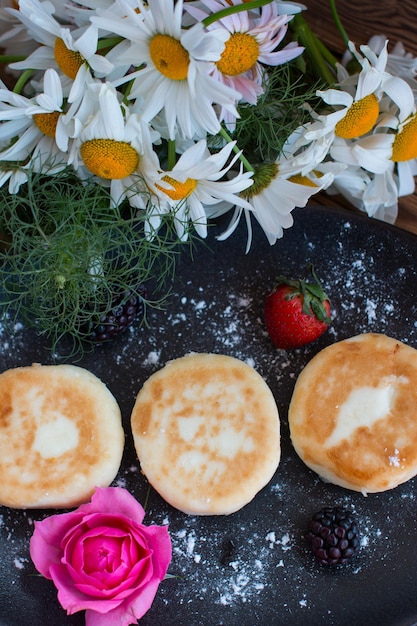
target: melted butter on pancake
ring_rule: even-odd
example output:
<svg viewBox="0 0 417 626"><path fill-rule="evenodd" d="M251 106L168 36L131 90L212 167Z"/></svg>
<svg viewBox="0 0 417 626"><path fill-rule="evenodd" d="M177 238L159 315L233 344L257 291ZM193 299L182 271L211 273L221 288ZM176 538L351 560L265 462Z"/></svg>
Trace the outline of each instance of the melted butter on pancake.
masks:
<svg viewBox="0 0 417 626"><path fill-rule="evenodd" d="M57 507L72 506L88 500L96 486L107 486L113 479L119 467L124 446L124 434L121 422L120 410L113 396L99 379L83 368L70 365L46 366L35 365L5 371L0 376L0 398L8 398L7 409L0 421L0 504L17 508Z"/></svg>
<svg viewBox="0 0 417 626"><path fill-rule="evenodd" d="M291 437L295 450L307 465L328 481L364 493L383 491L392 488L417 474L417 350L385 335L365 334L333 344L320 352L305 366L297 381L289 409L289 420Z"/></svg>
<svg viewBox="0 0 417 626"><path fill-rule="evenodd" d="M353 389L339 408L335 426L331 434L325 441L325 447L331 447L337 445L345 439L349 439L355 430L364 426L371 428L376 421L386 418L390 413L395 403L395 399L397 394L397 385L408 381L403 377L390 376L382 380L382 384L377 388L366 386Z"/></svg>
<svg viewBox="0 0 417 626"><path fill-rule="evenodd" d="M73 421L61 414L57 414L46 423L38 426L36 430L34 441L32 449L37 452L44 458L56 458L69 451L77 448L79 440L79 432L77 427Z"/></svg>

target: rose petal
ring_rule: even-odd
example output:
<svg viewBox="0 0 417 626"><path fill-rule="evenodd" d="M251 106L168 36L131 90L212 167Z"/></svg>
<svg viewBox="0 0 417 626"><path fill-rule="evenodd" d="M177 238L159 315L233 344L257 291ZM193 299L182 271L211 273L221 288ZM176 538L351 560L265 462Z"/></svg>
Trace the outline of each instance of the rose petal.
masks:
<svg viewBox="0 0 417 626"><path fill-rule="evenodd" d="M147 557L140 560L132 566L122 566L115 572L109 573L106 578L105 574L89 575L82 572L77 572L71 567L67 565L69 573L73 579L76 586L79 590L94 598L123 598L132 593L132 589L136 590L147 584L154 577L152 553L149 553Z"/></svg>
<svg viewBox="0 0 417 626"><path fill-rule="evenodd" d="M102 526L92 529L86 528L84 533L84 525L80 525L75 533L73 533L64 547L63 563L69 563L77 569L85 569L85 559L88 553L92 554L94 550L99 551L103 548L104 544L108 546L105 552L110 553L116 552L119 555L124 540L130 537L130 533L122 529L106 526ZM113 519L112 524L117 522Z"/></svg>
<svg viewBox="0 0 417 626"><path fill-rule="evenodd" d="M152 525L147 527L146 528L146 534L148 541L149 548L157 555L157 558L153 558L154 570L154 575L162 580L165 576L172 558L172 546L170 537L167 526L160 526Z"/></svg>
<svg viewBox="0 0 417 626"><path fill-rule="evenodd" d="M138 501L126 490L118 487L109 487L103 488L97 487L94 494L91 499L91 503L81 506L80 510L86 510L88 506L88 512L97 512L102 514L106 513L113 514L117 513L121 516L125 516L133 520L138 523L142 522L145 515L145 511Z"/></svg>
<svg viewBox="0 0 417 626"><path fill-rule="evenodd" d="M128 626L135 623L139 619L148 611L152 604L158 589L160 581L155 579L148 583L146 587L136 596L129 597L125 602L121 603L118 607L103 614L93 610L86 610L85 619L86 626L122 626Z"/></svg>
<svg viewBox="0 0 417 626"><path fill-rule="evenodd" d="M134 563L138 562L142 558L146 558L147 555L152 553L147 544L147 542L144 546L143 542L138 542L136 538L132 533L129 538L124 541L122 546L121 559L124 562Z"/></svg>
<svg viewBox="0 0 417 626"><path fill-rule="evenodd" d="M135 590L140 588L147 584L149 580L153 578L153 570L151 556L138 562L131 570L121 568L117 573L109 574L107 578L80 576L75 584L78 589L93 598L109 598L118 599L123 598L132 593L132 589Z"/></svg>
<svg viewBox="0 0 417 626"><path fill-rule="evenodd" d="M65 567L53 567L53 581L58 590L58 600L63 608L70 614L87 609L91 608L96 611L105 613L115 608L123 602L125 598L105 598L101 597L97 599L80 591L74 584L68 575Z"/></svg>
<svg viewBox="0 0 417 626"><path fill-rule="evenodd" d="M124 538L118 537L109 537L107 534L103 537L97 537L87 538L83 540L84 550L84 564L83 568L85 572L91 575L103 574L107 576L113 575L116 570L119 569L122 563L122 555Z"/></svg>
<svg viewBox="0 0 417 626"><path fill-rule="evenodd" d="M107 521L109 526L101 526L84 531L84 524L79 525L76 532L72 534L65 548L62 563L67 565L75 583L90 586L97 587L99 595L103 590L110 590L121 584L123 589L128 584L141 584L153 574L152 567L147 571L152 553L147 537L147 527L141 527L133 522L128 526L125 519L118 516L106 516L96 516L96 521ZM117 524L127 526L126 530L113 527ZM97 596L97 591L92 595Z"/></svg>
<svg viewBox="0 0 417 626"><path fill-rule="evenodd" d="M105 599L101 598L96 600L77 589L65 566L51 566L52 579L58 590L58 600L62 607L66 610L69 615L93 606L98 610L105 612L113 609L119 605L123 600L119 599Z"/></svg>
<svg viewBox="0 0 417 626"><path fill-rule="evenodd" d="M61 545L61 541L70 528L77 524L83 517L78 511L69 513L53 515L41 521L35 521L34 524L35 529L30 541L30 556L37 570L45 577L49 579L52 577L49 572L51 565L59 562L62 554Z"/></svg>

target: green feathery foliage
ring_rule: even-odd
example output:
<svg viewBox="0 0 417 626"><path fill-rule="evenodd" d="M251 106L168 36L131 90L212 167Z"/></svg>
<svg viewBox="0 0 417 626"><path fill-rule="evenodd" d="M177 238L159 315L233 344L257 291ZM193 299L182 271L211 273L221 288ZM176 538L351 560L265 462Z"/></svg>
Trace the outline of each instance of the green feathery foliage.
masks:
<svg viewBox="0 0 417 626"><path fill-rule="evenodd" d="M303 106L306 101L314 108L314 103L319 101L316 95L316 90L324 86L316 80L307 80L306 74L298 68L297 62L277 66L269 71L267 80L263 86L265 90L258 100L257 105L242 104L239 108L240 119L238 119L232 137L237 140L238 146L252 164L267 162L273 162L279 155L285 142L291 133L311 117Z"/></svg>
<svg viewBox="0 0 417 626"><path fill-rule="evenodd" d="M7 187L0 188L0 279L2 287L2 313L5 321L21 320L49 338L54 351L63 336L73 337L74 353L85 350L91 326L97 324L101 316L111 310L112 297L127 290L143 297L142 287L151 285L151 293L164 292L160 298L143 303L152 306L161 306L165 298L168 284L174 276L176 256L180 246L171 218L166 218L164 226L150 239L145 236L143 213L131 208L126 203L111 209L109 191L93 182L82 183L69 169L52 176L31 173L27 184L22 186L18 194L9 194Z"/></svg>

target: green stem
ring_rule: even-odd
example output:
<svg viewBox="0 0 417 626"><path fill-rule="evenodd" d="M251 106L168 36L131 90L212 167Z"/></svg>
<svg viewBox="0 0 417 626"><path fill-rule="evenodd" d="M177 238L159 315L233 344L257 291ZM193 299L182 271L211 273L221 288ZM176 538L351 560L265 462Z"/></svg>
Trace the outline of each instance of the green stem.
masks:
<svg viewBox="0 0 417 626"><path fill-rule="evenodd" d="M168 149L167 166L168 170L172 170L176 162L176 147L175 140L168 139Z"/></svg>
<svg viewBox="0 0 417 626"><path fill-rule="evenodd" d="M151 487L149 484L147 490L145 497L145 500L143 506L144 510L146 510L148 505L149 499L150 497Z"/></svg>
<svg viewBox="0 0 417 626"><path fill-rule="evenodd" d="M20 94L23 89L23 88L30 78L35 72L35 70L33 69L27 69L21 74L14 87L13 90L14 93Z"/></svg>
<svg viewBox="0 0 417 626"><path fill-rule="evenodd" d="M329 0L333 19L343 39L346 46L347 48L349 43L349 38L343 26L337 11L336 6L336 1L334 0Z"/></svg>
<svg viewBox="0 0 417 626"><path fill-rule="evenodd" d="M322 80L326 82L330 86L335 83L335 76L330 70L322 53L322 44L318 46L318 38L313 34L304 18L299 14L295 14L293 22L294 32L299 42L306 48L306 52L310 55L313 65L314 70ZM332 56L332 66L335 62L335 60Z"/></svg>
<svg viewBox="0 0 417 626"><path fill-rule="evenodd" d="M0 55L0 64L6 64L14 62L18 62L26 59L27 57L23 55Z"/></svg>
<svg viewBox="0 0 417 626"><path fill-rule="evenodd" d="M275 0L252 0L252 1L236 5L231 6L221 10L213 14L202 20L202 24L206 27L217 21L218 21L229 15L239 12L243 11L247 11L258 8L271 3L271 2Z"/></svg>
<svg viewBox="0 0 417 626"><path fill-rule="evenodd" d="M325 61L327 61L329 65L335 69L338 62L338 60L322 42L317 36L316 34L312 32L312 37L313 37L318 50L321 55Z"/></svg>
<svg viewBox="0 0 417 626"><path fill-rule="evenodd" d="M242 153L240 155L239 153L240 151L237 145L233 146L233 151L237 154L239 154L239 156L240 161L242 162L246 170L248 171L255 172L254 168ZM229 134L227 132L222 126L219 133L228 143L229 143L233 141Z"/></svg>
<svg viewBox="0 0 417 626"><path fill-rule="evenodd" d="M31 199L30 206L30 210L32 214L33 218L33 223L34 227L44 241L47 248L49 245L49 240L41 226L40 221L37 214L35 209L36 203L34 197L33 188L28 190L30 201Z"/></svg>

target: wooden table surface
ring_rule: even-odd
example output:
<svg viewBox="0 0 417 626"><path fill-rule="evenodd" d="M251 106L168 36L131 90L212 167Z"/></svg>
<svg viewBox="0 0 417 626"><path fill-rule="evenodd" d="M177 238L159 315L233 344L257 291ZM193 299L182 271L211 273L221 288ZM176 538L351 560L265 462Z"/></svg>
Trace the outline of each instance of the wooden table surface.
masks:
<svg viewBox="0 0 417 626"><path fill-rule="evenodd" d="M417 0L338 0L335 4L345 30L351 40L358 46L367 43L372 35L385 35L393 45L400 40L404 45L407 51L417 57ZM334 24L328 0L301 0L308 10L303 13L310 27L330 49L336 53L343 53L345 49L343 41ZM417 234L417 193L399 199L399 213L396 225ZM337 204L344 207L349 206L343 198L326 196L320 193L320 200L323 204L335 206Z"/></svg>

